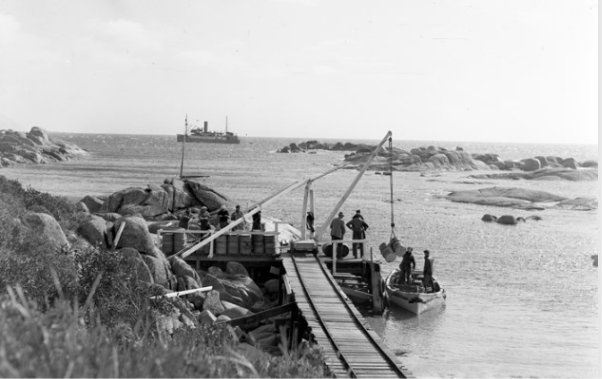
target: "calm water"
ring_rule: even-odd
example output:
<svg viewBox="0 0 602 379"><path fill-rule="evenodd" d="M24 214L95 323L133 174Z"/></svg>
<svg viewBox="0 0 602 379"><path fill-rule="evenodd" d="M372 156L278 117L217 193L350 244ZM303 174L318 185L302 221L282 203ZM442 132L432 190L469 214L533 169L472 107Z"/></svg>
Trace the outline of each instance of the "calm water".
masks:
<svg viewBox="0 0 602 379"><path fill-rule="evenodd" d="M601 376L598 269L592 266L590 256L600 251L598 212L551 210L537 212L452 203L440 197L450 191L481 188L496 185L538 189L570 197L597 197L599 192L598 182L569 182L487 181L466 178L475 172L455 172L421 177L419 173L394 173L396 233L403 243L421 251L428 248L435 261L435 273L449 295L445 308L414 317L400 310L387 311L383 316L369 317L369 321L404 364L418 377L597 377ZM76 143L92 152L89 158L58 164L1 169L0 173L41 190L77 198L90 194L108 194L129 186L145 186L179 174L180 147L171 136L60 135L64 139ZM296 140L289 139L245 138L239 146L187 144L184 174L211 175L204 183L229 196L244 207L301 178L318 175L342 160L344 153L320 151L316 154L275 154L274 150ZM368 237L377 254L379 244L389 239L389 178L367 172L341 210L348 216L360 207L370 227ZM580 161L598 158L597 146L442 143L432 144L453 149L458 145L473 153L498 153L504 159L518 159L541 155L573 156ZM353 179L357 171L340 170L314 183L318 224L322 223ZM303 194L298 190L270 205L265 212L299 226ZM539 214L544 220L511 227L484 223L479 220L484 213L524 216ZM410 148L431 143L396 141L395 146ZM390 263L384 267L385 275L399 263ZM415 254L420 267L423 254Z"/></svg>

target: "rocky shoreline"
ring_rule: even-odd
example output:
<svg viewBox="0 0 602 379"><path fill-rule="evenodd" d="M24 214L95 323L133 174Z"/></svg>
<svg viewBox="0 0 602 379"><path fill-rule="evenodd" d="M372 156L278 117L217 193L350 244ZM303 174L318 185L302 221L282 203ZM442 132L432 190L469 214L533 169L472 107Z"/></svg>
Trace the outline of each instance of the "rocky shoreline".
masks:
<svg viewBox="0 0 602 379"><path fill-rule="evenodd" d="M376 171L389 171L390 164L393 171L418 171L441 170L460 171L485 170L512 171L510 178L535 179L556 177L560 179L575 180L596 180L598 163L591 160L580 162L571 157L565 158L554 156L538 156L517 160L502 160L498 154L481 154L469 153L459 146L452 150L431 145L414 148L409 151L394 147L392 152L387 148L382 147L370 165L369 170ZM348 168L357 168L366 162L375 146L369 145L338 142L334 144L321 143L314 140L297 144L293 143L278 150L279 153L295 153L310 152L317 149L354 152L344 155L344 161L349 164ZM483 176L489 178L509 178L504 176L491 176ZM533 173L522 175L514 171ZM538 172L543 169L547 171Z"/></svg>
<svg viewBox="0 0 602 379"><path fill-rule="evenodd" d="M41 128L34 126L30 131L26 133L10 130L0 130L0 167L6 167L17 164L45 164L51 162L60 162L76 158L88 154L85 150L75 145L49 137L48 133Z"/></svg>

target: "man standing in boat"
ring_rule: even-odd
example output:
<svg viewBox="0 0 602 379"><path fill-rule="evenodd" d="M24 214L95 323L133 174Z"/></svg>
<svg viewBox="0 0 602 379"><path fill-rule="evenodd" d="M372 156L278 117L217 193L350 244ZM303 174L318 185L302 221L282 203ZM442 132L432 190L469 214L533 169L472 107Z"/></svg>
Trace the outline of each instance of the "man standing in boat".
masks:
<svg viewBox="0 0 602 379"><path fill-rule="evenodd" d="M424 257L423 280L423 284L425 288L425 290L430 287L434 292L432 273L433 275L432 265L432 261L429 257L430 253L429 250L424 250Z"/></svg>
<svg viewBox="0 0 602 379"><path fill-rule="evenodd" d="M357 210L356 213L350 221L345 225L352 230L352 240L361 240L366 238L365 232L369 226L364 220L360 210ZM353 243L353 254L354 258L357 258L357 251L359 247L361 254L360 256L364 255L364 243Z"/></svg>
<svg viewBox="0 0 602 379"><path fill-rule="evenodd" d="M413 269L415 269L416 263L414 258L412 254L413 249L412 247L408 247L399 266L400 270L400 284L411 284L411 274Z"/></svg>

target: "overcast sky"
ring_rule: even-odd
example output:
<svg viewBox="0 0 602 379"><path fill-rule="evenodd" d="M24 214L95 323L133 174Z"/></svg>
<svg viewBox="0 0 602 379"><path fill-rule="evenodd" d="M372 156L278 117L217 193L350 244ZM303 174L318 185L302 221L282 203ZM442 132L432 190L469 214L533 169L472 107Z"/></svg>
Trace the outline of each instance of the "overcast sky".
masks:
<svg viewBox="0 0 602 379"><path fill-rule="evenodd" d="M52 131L104 133L181 134L186 113L192 122L207 120L211 129L223 129L228 115L229 129L243 136L380 139L389 128L399 140L415 140L580 143L598 143L598 6L596 0L452 0L444 1L262 0L220 1L0 0L0 128L12 124L25 131L34 124Z"/></svg>

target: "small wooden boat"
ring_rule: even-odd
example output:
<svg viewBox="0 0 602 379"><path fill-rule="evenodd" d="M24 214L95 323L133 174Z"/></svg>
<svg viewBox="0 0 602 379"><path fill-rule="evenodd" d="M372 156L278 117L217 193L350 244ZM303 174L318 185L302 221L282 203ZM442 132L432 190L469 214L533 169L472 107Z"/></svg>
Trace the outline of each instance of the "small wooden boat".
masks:
<svg viewBox="0 0 602 379"><path fill-rule="evenodd" d="M399 277L401 273L398 268L388 275L385 281L385 289L387 298L390 304L400 307L417 315L429 310L441 307L445 303L446 295L445 290L440 287L434 277L432 287L425 288L422 283L423 275L421 271L413 271L411 276L412 284L399 284Z"/></svg>

